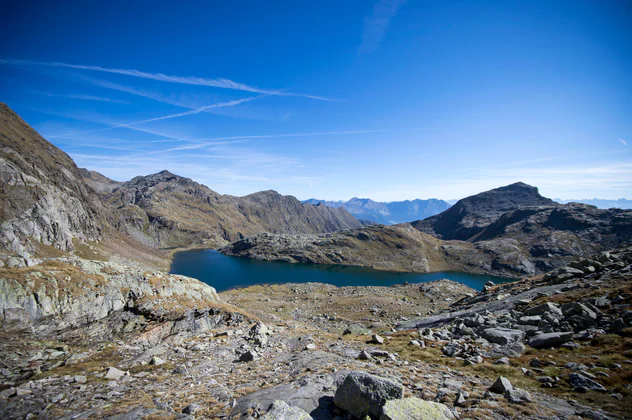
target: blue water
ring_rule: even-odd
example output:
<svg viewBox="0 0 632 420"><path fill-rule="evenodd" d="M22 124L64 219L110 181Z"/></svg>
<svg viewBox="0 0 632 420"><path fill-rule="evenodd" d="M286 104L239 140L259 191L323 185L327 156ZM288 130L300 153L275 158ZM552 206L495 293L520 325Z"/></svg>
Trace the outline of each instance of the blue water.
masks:
<svg viewBox="0 0 632 420"><path fill-rule="evenodd" d="M229 289L259 284L302 283L315 282L332 284L336 286L389 286L398 284L427 282L445 278L462 283L479 291L487 281L491 280L498 284L513 280L493 276L455 272L415 273L405 273L374 270L369 268L334 265L306 264L295 264L283 262L261 261L224 255L214 250L192 250L175 253L171 268L171 274L179 274L199 279L213 287L219 292Z"/></svg>

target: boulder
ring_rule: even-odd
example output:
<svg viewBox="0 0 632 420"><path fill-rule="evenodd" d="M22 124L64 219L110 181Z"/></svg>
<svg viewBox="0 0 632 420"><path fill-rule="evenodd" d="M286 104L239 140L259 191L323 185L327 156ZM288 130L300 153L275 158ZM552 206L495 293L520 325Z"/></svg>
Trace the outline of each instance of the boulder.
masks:
<svg viewBox="0 0 632 420"><path fill-rule="evenodd" d="M387 401L382 408L382 413L379 419L382 420L438 420L455 419L454 415L446 405L434 402L427 401L414 397L392 400Z"/></svg>
<svg viewBox="0 0 632 420"><path fill-rule="evenodd" d="M502 376L497 378L497 379L489 389L489 391L499 394L503 394L507 391L513 389L513 387L509 380L506 378Z"/></svg>
<svg viewBox="0 0 632 420"><path fill-rule="evenodd" d="M128 375L128 373L120 370L114 367L110 367L107 372L105 376L106 379L115 380L117 380L126 375Z"/></svg>
<svg viewBox="0 0 632 420"><path fill-rule="evenodd" d="M528 391L521 389L516 388L507 390L504 394L504 398L509 402L512 403L516 403L533 402L532 397Z"/></svg>
<svg viewBox="0 0 632 420"><path fill-rule="evenodd" d="M543 315L548 313L556 318L562 318L563 316L562 311L557 304L549 302L545 303L528 309L524 311L524 314L528 316L537 315Z"/></svg>
<svg viewBox="0 0 632 420"><path fill-rule="evenodd" d="M382 408L387 401L397 399L403 398L403 385L391 379L384 378L361 372L356 371L349 374L338 388L334 397L334 405L356 417L361 418L368 415L378 418L382 413Z"/></svg>
<svg viewBox="0 0 632 420"><path fill-rule="evenodd" d="M607 392L607 390L604 386L593 380L584 375L577 373L571 373L569 376L569 383L574 389L579 390L592 390L602 392Z"/></svg>
<svg viewBox="0 0 632 420"><path fill-rule="evenodd" d="M306 412L302 409L298 407L291 407L285 402L281 400L275 400L269 407L265 415L259 418L265 420L312 420L312 417Z"/></svg>
<svg viewBox="0 0 632 420"><path fill-rule="evenodd" d="M550 333L540 333L535 336L529 340L529 346L540 349L543 348L559 347L559 346L572 340L573 332L552 332Z"/></svg>
<svg viewBox="0 0 632 420"><path fill-rule="evenodd" d="M259 390L244 396L238 399L230 414L230 418L239 418L246 417L253 407L262 411L269 407L275 402L281 400L291 407L297 407L316 418L326 417L324 413L329 413L333 408L331 401L333 398L333 390L338 379L334 376L314 377L308 377L299 382L287 383ZM315 353L309 353L310 357Z"/></svg>
<svg viewBox="0 0 632 420"><path fill-rule="evenodd" d="M524 338L525 334L524 331L512 329L502 328L488 328L482 331L481 336L490 342L498 344L505 345L510 343L521 342Z"/></svg>
<svg viewBox="0 0 632 420"><path fill-rule="evenodd" d="M372 337L371 342L375 344L383 344L384 342L384 338L378 335L379 334L374 334Z"/></svg>
<svg viewBox="0 0 632 420"><path fill-rule="evenodd" d="M250 350L240 355L239 360L239 361L243 362L247 362L254 361L258 356L257 352L253 350Z"/></svg>

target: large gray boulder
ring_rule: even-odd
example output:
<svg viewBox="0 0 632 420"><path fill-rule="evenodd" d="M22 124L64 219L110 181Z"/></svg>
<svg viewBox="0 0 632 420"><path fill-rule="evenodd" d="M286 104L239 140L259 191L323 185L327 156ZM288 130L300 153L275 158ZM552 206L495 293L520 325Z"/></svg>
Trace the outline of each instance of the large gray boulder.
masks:
<svg viewBox="0 0 632 420"><path fill-rule="evenodd" d="M306 412L300 408L294 407L289 406L285 401L277 400L272 403L265 414L260 418L263 420L313 420L311 416Z"/></svg>
<svg viewBox="0 0 632 420"><path fill-rule="evenodd" d="M271 406L275 401L281 400L291 407L297 407L308 413L314 418L325 418L324 412L329 413L332 407L333 391L327 391L335 387L336 377L332 376L319 377L309 377L299 382L287 383L260 390L242 397L238 399L230 414L230 418L239 418L246 415L250 409L255 409L264 410Z"/></svg>
<svg viewBox="0 0 632 420"><path fill-rule="evenodd" d="M513 387L510 381L506 378L501 376L497 378L497 379L492 385L489 389L489 391L499 394L504 394L508 391L513 389Z"/></svg>
<svg viewBox="0 0 632 420"><path fill-rule="evenodd" d="M607 392L607 390L604 386L597 382L581 374L577 373L571 373L569 376L569 384L575 389L592 390L602 392Z"/></svg>
<svg viewBox="0 0 632 420"><path fill-rule="evenodd" d="M380 420L442 420L455 419L454 415L446 405L439 403L427 401L414 397L401 399L387 401L382 410Z"/></svg>
<svg viewBox="0 0 632 420"><path fill-rule="evenodd" d="M528 309L524 311L524 315L531 316L549 314L558 319L563 317L563 313L559 306L555 303L549 302L545 303Z"/></svg>
<svg viewBox="0 0 632 420"><path fill-rule="evenodd" d="M557 347L572 340L573 332L552 332L550 333L540 333L535 336L529 340L529 346L539 349Z"/></svg>
<svg viewBox="0 0 632 420"><path fill-rule="evenodd" d="M368 415L378 419L382 413L382 407L390 400L401 399L403 396L403 385L391 379L384 378L361 372L351 372L345 379L343 383L338 388L334 397L334 404L341 409L358 418L363 418Z"/></svg>
<svg viewBox="0 0 632 420"><path fill-rule="evenodd" d="M503 345L522 341L525 335L524 331L512 329L502 328L489 328L482 331L481 336L490 342Z"/></svg>

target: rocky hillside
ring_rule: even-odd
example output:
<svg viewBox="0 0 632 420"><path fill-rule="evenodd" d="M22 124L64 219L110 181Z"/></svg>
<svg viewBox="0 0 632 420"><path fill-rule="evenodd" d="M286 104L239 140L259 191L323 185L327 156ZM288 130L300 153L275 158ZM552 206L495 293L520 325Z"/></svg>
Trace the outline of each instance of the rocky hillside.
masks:
<svg viewBox="0 0 632 420"><path fill-rule="evenodd" d="M283 196L274 191L265 191L242 197L236 197L219 194L205 186L186 178L175 175L166 170L156 174L137 177L116 187L110 192L102 195L104 199L124 219L121 227L137 239L161 247L182 247L205 243L212 247L260 232L297 234L302 233L321 233L362 226L360 222L344 210L299 203L293 196Z"/></svg>
<svg viewBox="0 0 632 420"><path fill-rule="evenodd" d="M557 206L558 204L551 200L540 195L537 188L520 182L498 188L459 200L455 205L440 214L412 223L413 226L421 231L445 240L469 240L476 235L506 212L520 209Z"/></svg>
<svg viewBox="0 0 632 420"><path fill-rule="evenodd" d="M35 250L33 241L65 251L74 250L73 238L84 241L95 241L100 239L107 224L105 220L106 212L96 194L83 183L81 173L70 157L43 138L6 105L0 103L0 247L13 252L27 252Z"/></svg>
<svg viewBox="0 0 632 420"><path fill-rule="evenodd" d="M342 207L358 219L388 225L419 220L438 214L449 208L450 204L442 200L434 199L423 200L419 199L411 200L388 202L377 202L370 199L353 198L348 201L330 201L320 200L312 198L303 202L307 203L316 204L322 203L330 207L338 208Z"/></svg>
<svg viewBox="0 0 632 420"><path fill-rule="evenodd" d="M630 326L632 249L618 249L577 260L550 274L497 286L490 284L480 293L449 280L389 287L342 287L318 284L263 285L229 291L220 295L223 302L249 308L255 315L240 315L232 306L218 303L214 292L197 287L189 290L190 279L175 277L157 282L149 272L133 280L136 286L126 294L126 282L141 274L111 265L50 260L45 265L19 270L26 284L15 285L14 272L0 268L0 281L22 291L15 296L30 296L35 289L49 297L63 278L77 269L85 279L79 284L85 296L100 295L91 316L103 310L105 323L91 318L84 321L53 314L51 320L35 315L27 299L18 303L1 324L12 332L0 332L0 418L21 419L35 412L42 418L199 418L332 420L337 418L418 419L486 418L495 419L604 419L627 418L632 407L629 380L632 374L632 339ZM157 286L166 280L180 284L178 296L205 310L175 310ZM78 326L78 334L55 326L61 319ZM115 284L107 292L98 280L110 276ZM45 340L30 332L47 326ZM20 331L20 317L36 321ZM109 293L116 308L103 308ZM71 306L57 300L65 311Z"/></svg>
<svg viewBox="0 0 632 420"><path fill-rule="evenodd" d="M302 205L297 199L268 190L245 197L223 196L189 179L166 172L139 177L124 183L114 181L96 172L78 168L69 156L42 137L6 105L0 104L0 204L0 251L3 258L20 252L27 263L31 256L41 257L56 252L46 247L66 252L76 252L80 255L107 259L114 255L156 264L156 260L164 257L156 249L203 245L215 247L248 235L263 232L298 234L303 233L322 233L362 226L360 222L343 209L334 209L323 206Z"/></svg>
<svg viewBox="0 0 632 420"><path fill-rule="evenodd" d="M255 259L364 266L388 270L422 272L449 270L464 271L510 277L543 273L565 264L577 256L586 256L632 241L632 211L618 209L600 210L593 206L577 204L532 205L536 203L551 203L548 199L540 197L535 188L519 183L463 200L440 215L412 224L403 224L391 226L371 226L361 229L316 236L260 235L238 241L222 249L223 253ZM423 232L423 224L434 220L439 227L448 220L469 240L434 240ZM500 195L500 204L494 206L487 198ZM482 209L473 206L480 201ZM527 206L516 208L521 202ZM464 210L455 217L455 211Z"/></svg>

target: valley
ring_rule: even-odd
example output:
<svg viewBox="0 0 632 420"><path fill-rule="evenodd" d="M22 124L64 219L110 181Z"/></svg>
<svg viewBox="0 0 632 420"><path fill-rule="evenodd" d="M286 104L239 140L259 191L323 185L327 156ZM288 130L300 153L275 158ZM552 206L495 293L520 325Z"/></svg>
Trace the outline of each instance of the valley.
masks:
<svg viewBox="0 0 632 420"><path fill-rule="evenodd" d="M0 418L211 419L375 419L530 418L627 418L630 410L632 367L632 211L574 203L560 204L541 196L537 188L518 182L464 198L442 212L422 220L391 225L363 223L345 209L307 203L269 190L240 197L220 194L197 182L165 171L117 183L96 172L78 168L71 158L39 134L4 104L0 111L0 166L2 214L0 244ZM198 279L168 272L194 274Z"/></svg>

